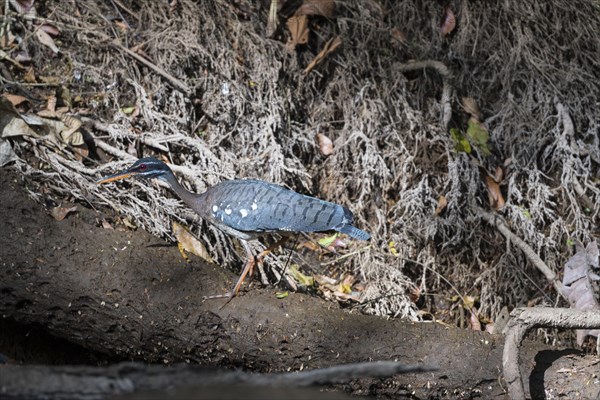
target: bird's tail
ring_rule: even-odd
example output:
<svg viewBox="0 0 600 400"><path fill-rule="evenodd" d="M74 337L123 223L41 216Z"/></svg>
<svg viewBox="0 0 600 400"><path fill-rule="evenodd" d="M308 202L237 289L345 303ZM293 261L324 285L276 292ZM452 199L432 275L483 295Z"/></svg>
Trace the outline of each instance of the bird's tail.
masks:
<svg viewBox="0 0 600 400"><path fill-rule="evenodd" d="M370 234L351 225L346 225L339 229L339 232L346 234L358 240L369 240L370 238Z"/></svg>

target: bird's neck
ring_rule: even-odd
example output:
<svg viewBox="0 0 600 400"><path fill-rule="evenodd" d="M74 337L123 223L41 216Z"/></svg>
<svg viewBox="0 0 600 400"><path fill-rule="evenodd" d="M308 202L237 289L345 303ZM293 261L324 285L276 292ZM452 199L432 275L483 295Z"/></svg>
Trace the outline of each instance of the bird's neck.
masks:
<svg viewBox="0 0 600 400"><path fill-rule="evenodd" d="M196 201L201 195L196 194L189 191L181 185L175 176L172 172L165 175L163 179L168 183L175 194L191 208L198 213L200 212L196 208Z"/></svg>

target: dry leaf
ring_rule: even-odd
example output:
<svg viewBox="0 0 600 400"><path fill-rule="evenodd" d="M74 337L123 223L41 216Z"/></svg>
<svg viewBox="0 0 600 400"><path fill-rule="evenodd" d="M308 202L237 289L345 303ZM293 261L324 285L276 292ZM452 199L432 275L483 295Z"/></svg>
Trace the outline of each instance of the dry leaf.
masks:
<svg viewBox="0 0 600 400"><path fill-rule="evenodd" d="M3 96L2 97L8 100L12 105L16 107L17 106L24 102L28 102L29 100L23 96L11 94L9 93L5 93L1 95Z"/></svg>
<svg viewBox="0 0 600 400"><path fill-rule="evenodd" d="M411 290L409 291L408 296L411 302L416 303L420 299L422 292L421 288L417 287L415 287Z"/></svg>
<svg viewBox="0 0 600 400"><path fill-rule="evenodd" d="M335 36L337 37L331 39L325 44L323 48L306 68L303 73L306 75L319 64L324 60L326 56L334 51L342 44L342 40L339 36Z"/></svg>
<svg viewBox="0 0 600 400"><path fill-rule="evenodd" d="M2 138L18 136L28 136L37 137L38 135L29 125L27 121L23 117L15 108L9 100L2 95L0 98L0 137Z"/></svg>
<svg viewBox="0 0 600 400"><path fill-rule="evenodd" d="M27 83L37 83L37 79L35 75L34 69L33 67L29 67L23 76L23 81Z"/></svg>
<svg viewBox="0 0 600 400"><path fill-rule="evenodd" d="M503 178L504 172L502 168L501 167L497 167L493 176L494 180L497 182L501 182Z"/></svg>
<svg viewBox="0 0 600 400"><path fill-rule="evenodd" d="M316 134L316 138L319 148L320 153L325 156L328 156L332 154L334 150L333 143L328 137L320 133Z"/></svg>
<svg viewBox="0 0 600 400"><path fill-rule="evenodd" d="M29 12L33 6L34 0L10 0L10 3L17 12L23 14Z"/></svg>
<svg viewBox="0 0 600 400"><path fill-rule="evenodd" d="M113 226L105 219L103 219L101 223L103 228L109 230L114 230Z"/></svg>
<svg viewBox="0 0 600 400"><path fill-rule="evenodd" d="M270 37L276 32L278 25L278 15L277 15L279 7L279 0L271 0L268 17L266 31L266 37Z"/></svg>
<svg viewBox="0 0 600 400"><path fill-rule="evenodd" d="M505 201L501 192L499 183L494 180L494 178L489 175L485 175L485 181L490 205L495 211L500 209L505 205Z"/></svg>
<svg viewBox="0 0 600 400"><path fill-rule="evenodd" d="M456 24L456 20L453 11L448 7L447 6L444 10L444 14L441 25L440 26L440 32L444 35L449 35L455 28Z"/></svg>
<svg viewBox="0 0 600 400"><path fill-rule="evenodd" d="M88 157L89 153L89 151L88 147L84 142L84 144L77 146L73 146L73 148L72 149L76 159L79 161L83 161L83 159Z"/></svg>
<svg viewBox="0 0 600 400"><path fill-rule="evenodd" d="M478 315L478 310L475 308L471 308L470 311L470 322L471 330L480 331L482 330L480 321Z"/></svg>
<svg viewBox="0 0 600 400"><path fill-rule="evenodd" d="M13 161L15 161L19 159L12 147L10 142L5 139L0 137L0 167L2 167Z"/></svg>
<svg viewBox="0 0 600 400"><path fill-rule="evenodd" d="M309 15L314 15L323 16L327 18L333 18L335 15L335 0L304 0L303 4L297 9L294 15L296 16Z"/></svg>
<svg viewBox="0 0 600 400"><path fill-rule="evenodd" d="M303 44L307 43L308 39L309 32L307 23L308 21L306 16L293 16L288 19L286 24L291 35L290 40L287 45L293 47L299 44Z"/></svg>
<svg viewBox="0 0 600 400"><path fill-rule="evenodd" d="M46 23L43 24L38 28L49 34L55 36L59 35L60 33L59 29L56 26Z"/></svg>
<svg viewBox="0 0 600 400"><path fill-rule="evenodd" d="M482 115L475 100L471 97L463 97L461 100L461 104L463 108L470 116L471 117L478 121L482 121Z"/></svg>
<svg viewBox="0 0 600 400"><path fill-rule="evenodd" d="M114 20L113 22L116 26L120 32L124 33L128 31L130 27L125 21L121 20Z"/></svg>
<svg viewBox="0 0 600 400"><path fill-rule="evenodd" d="M58 47L55 45L54 41L48 33L41 29L36 29L35 31L35 35L39 42L44 45L51 49L56 55L59 51Z"/></svg>
<svg viewBox="0 0 600 400"><path fill-rule="evenodd" d="M390 32L392 44L396 46L402 45L406 45L406 36L404 32L395 26L394 28L392 28Z"/></svg>
<svg viewBox="0 0 600 400"><path fill-rule="evenodd" d="M337 249L340 248L346 248L347 246L347 242L339 238L336 238L330 245L326 247L327 250L333 253L336 253Z"/></svg>
<svg viewBox="0 0 600 400"><path fill-rule="evenodd" d="M188 260L185 255L184 250L189 252L198 256L209 263L214 264L214 261L206 249L203 243L201 242L195 237L184 227L180 224L174 221L173 220L172 227L173 233L178 242L178 246L181 253L184 259Z"/></svg>
<svg viewBox="0 0 600 400"><path fill-rule="evenodd" d="M434 213L436 215L440 215L447 205L447 198L443 195L441 195L438 199L438 205Z"/></svg>
<svg viewBox="0 0 600 400"><path fill-rule="evenodd" d="M50 210L50 214L58 221L62 221L69 213L77 211L77 206L69 207L62 207L58 206L56 207L55 207Z"/></svg>

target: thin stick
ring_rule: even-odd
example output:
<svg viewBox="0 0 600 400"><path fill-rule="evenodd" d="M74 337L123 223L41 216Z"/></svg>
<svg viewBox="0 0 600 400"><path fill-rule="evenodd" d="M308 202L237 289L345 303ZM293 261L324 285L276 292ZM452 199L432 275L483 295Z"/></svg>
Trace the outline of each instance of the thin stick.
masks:
<svg viewBox="0 0 600 400"><path fill-rule="evenodd" d="M540 257L529 245L511 231L504 221L501 220L498 215L495 215L482 209L478 209L478 214L489 224L497 228L505 237L508 240L520 249L531 263L541 272L545 275L546 279L553 284L558 293L562 296L561 287L561 283L556 278L556 274Z"/></svg>
<svg viewBox="0 0 600 400"><path fill-rule="evenodd" d="M191 91L190 87L178 79L174 77L167 72L163 69L159 67L125 47L119 43L115 40L111 42L112 46L124 52L135 59L166 79L177 88L181 90L185 93L189 95Z"/></svg>

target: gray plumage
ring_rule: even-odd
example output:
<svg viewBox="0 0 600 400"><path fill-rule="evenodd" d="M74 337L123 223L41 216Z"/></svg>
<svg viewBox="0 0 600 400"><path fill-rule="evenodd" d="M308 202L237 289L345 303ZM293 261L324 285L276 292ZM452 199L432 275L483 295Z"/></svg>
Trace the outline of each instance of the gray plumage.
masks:
<svg viewBox="0 0 600 400"><path fill-rule="evenodd" d="M353 226L353 214L346 208L340 205L297 193L278 185L259 180L236 180L224 181L209 188L206 192L199 194L189 192L180 184L171 170L165 163L153 158L145 158L139 160L125 171L104 178L98 182L103 183L133 176L139 178L156 178L164 180L183 201L202 217L228 234L243 240L249 240L267 233L278 233L338 231L360 240L368 240L371 235Z"/></svg>

